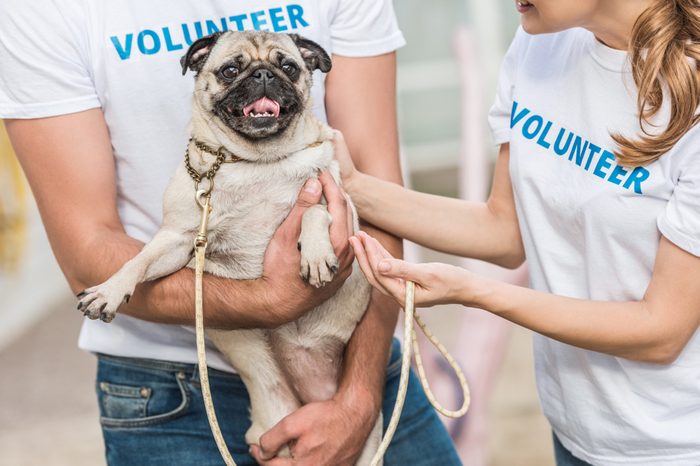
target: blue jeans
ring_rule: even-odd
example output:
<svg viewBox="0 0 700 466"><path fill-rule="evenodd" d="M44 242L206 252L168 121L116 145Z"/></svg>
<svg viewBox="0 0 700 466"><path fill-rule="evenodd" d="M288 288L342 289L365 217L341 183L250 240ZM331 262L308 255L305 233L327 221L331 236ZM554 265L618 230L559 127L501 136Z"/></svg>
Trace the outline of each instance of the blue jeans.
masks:
<svg viewBox="0 0 700 466"><path fill-rule="evenodd" d="M555 454L555 460L557 466L592 466L591 464L584 461L576 457L568 450L563 446L555 434L552 434Z"/></svg>
<svg viewBox="0 0 700 466"><path fill-rule="evenodd" d="M99 355L96 385L107 461L110 466L220 466L223 462L219 455L206 418L196 365L179 363ZM407 397L402 416L392 443L385 457L385 465L457 465L461 463L446 430L427 400L415 375L411 374ZM209 369L210 383L219 422L228 446L238 465L256 465L249 453L243 436L249 427L249 396L239 376ZM394 341L386 381L386 393L383 405L385 430L392 412L398 387L401 359L399 343Z"/></svg>

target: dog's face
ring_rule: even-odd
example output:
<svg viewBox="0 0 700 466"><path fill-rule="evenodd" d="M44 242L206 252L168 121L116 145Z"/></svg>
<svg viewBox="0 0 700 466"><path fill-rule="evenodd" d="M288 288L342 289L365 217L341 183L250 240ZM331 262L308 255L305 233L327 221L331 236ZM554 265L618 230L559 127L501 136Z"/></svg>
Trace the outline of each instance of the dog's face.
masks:
<svg viewBox="0 0 700 466"><path fill-rule="evenodd" d="M327 53L316 43L296 35L277 34L266 32L247 31L218 33L203 38L193 43L181 61L184 75L188 69L196 71L195 98L202 109L210 114L207 118L216 118L229 130L246 138L257 140L282 134L296 120L307 110L312 82L312 72L317 69L327 73L331 67L331 60Z"/></svg>

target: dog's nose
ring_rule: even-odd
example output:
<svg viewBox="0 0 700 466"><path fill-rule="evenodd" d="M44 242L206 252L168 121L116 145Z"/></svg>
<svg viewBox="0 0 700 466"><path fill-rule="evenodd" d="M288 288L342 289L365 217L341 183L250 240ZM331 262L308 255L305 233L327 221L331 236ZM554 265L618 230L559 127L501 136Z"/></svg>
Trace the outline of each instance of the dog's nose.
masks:
<svg viewBox="0 0 700 466"><path fill-rule="evenodd" d="M275 78L274 74L270 70L264 69L257 69L253 74L253 79L257 82L264 83L269 82L274 80Z"/></svg>

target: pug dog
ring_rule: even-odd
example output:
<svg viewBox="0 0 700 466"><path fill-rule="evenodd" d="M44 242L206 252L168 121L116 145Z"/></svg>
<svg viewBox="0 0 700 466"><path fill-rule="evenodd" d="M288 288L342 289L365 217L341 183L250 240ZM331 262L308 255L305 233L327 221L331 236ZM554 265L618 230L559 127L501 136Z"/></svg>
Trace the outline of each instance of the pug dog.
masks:
<svg viewBox="0 0 700 466"><path fill-rule="evenodd" d="M196 72L188 161L179 166L164 195L163 226L141 252L105 282L81 293L79 307L89 318L111 321L120 305L132 294L137 284L162 277L186 266L193 267L193 241L198 231L201 214L194 195L194 183L187 166L202 174L210 169L221 152L234 163L222 163L214 181L205 272L230 279L254 279L262 276L264 254L273 234L290 211L304 182L326 168L340 184L339 169L333 157L333 130L313 116L310 95L313 71L329 72L332 60L319 44L296 35L251 31L216 33L193 43L182 60L183 74L190 70ZM368 305L371 288L355 262L352 274L334 296L294 322L275 329L207 330L207 335L240 375L250 394L252 425L246 434L247 444L257 444L262 434L303 404L330 399L335 394L345 346ZM301 254L300 274L317 288L332 280L338 265L329 237L330 216L325 205L309 207L303 217L299 243ZM357 463L369 464L381 441L381 415ZM351 206L355 231L359 227L356 213Z"/></svg>

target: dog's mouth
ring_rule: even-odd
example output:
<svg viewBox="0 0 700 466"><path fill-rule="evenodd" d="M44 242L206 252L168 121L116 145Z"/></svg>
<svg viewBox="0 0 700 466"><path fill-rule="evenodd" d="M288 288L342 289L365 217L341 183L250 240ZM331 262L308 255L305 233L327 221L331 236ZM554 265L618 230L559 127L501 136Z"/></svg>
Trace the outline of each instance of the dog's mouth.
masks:
<svg viewBox="0 0 700 466"><path fill-rule="evenodd" d="M274 118L276 119L280 117L281 107L278 102L267 97L264 96L259 99L247 105L243 109L243 116L247 118Z"/></svg>
<svg viewBox="0 0 700 466"><path fill-rule="evenodd" d="M258 139L269 137L280 133L285 130L299 113L299 101L296 95L287 96L283 95L272 95L264 93L258 93L254 95L241 95L245 93L234 91L226 96L214 106L213 110L223 123L231 129L247 137Z"/></svg>

